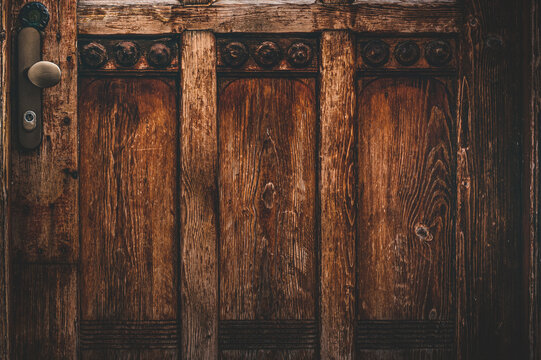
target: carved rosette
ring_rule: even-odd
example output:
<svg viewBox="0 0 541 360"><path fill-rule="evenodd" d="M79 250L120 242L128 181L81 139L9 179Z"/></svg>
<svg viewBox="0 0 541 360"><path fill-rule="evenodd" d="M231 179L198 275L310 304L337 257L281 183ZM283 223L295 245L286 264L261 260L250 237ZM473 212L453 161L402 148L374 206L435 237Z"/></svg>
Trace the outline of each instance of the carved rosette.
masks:
<svg viewBox="0 0 541 360"><path fill-rule="evenodd" d="M265 67L272 67L277 64L281 60L282 56L281 50L279 46L275 42L269 41L263 41L257 48L255 52L255 59L260 66Z"/></svg>
<svg viewBox="0 0 541 360"><path fill-rule="evenodd" d="M141 55L140 51L138 47L134 42L128 41L123 41L116 44L113 51L115 60L117 64L123 67L131 67L137 63Z"/></svg>
<svg viewBox="0 0 541 360"><path fill-rule="evenodd" d="M107 62L108 58L106 48L101 44L96 42L92 42L81 47L80 54L81 62L86 66L90 68L99 68L103 66Z"/></svg>
<svg viewBox="0 0 541 360"><path fill-rule="evenodd" d="M147 55L147 60L149 64L153 67L158 68L164 68L168 66L171 62L171 50L166 44L162 43L156 43L151 46Z"/></svg>
<svg viewBox="0 0 541 360"><path fill-rule="evenodd" d="M381 40L371 40L364 45L361 52L361 55L365 63L373 67L378 67L384 65L389 59L390 54L389 45L385 42Z"/></svg>
<svg viewBox="0 0 541 360"><path fill-rule="evenodd" d="M43 30L47 25L49 21L50 17L47 7L43 4L39 2L29 2L24 5L21 10L19 14L19 19L22 27L33 27L39 30Z"/></svg>
<svg viewBox="0 0 541 360"><path fill-rule="evenodd" d="M405 66L410 66L414 64L419 60L420 56L420 48L415 41L404 41L397 44L394 51L394 55L398 63Z"/></svg>
<svg viewBox="0 0 541 360"><path fill-rule="evenodd" d="M287 55L287 59L290 64L295 67L301 67L305 66L309 64L312 58L312 50L310 46L304 43L299 42L291 45L288 50Z"/></svg>
<svg viewBox="0 0 541 360"><path fill-rule="evenodd" d="M427 43L425 47L425 57L427 61L430 65L437 66L442 66L447 65L450 61L452 57L452 51L451 46L448 41L442 40L434 40Z"/></svg>
<svg viewBox="0 0 541 360"><path fill-rule="evenodd" d="M230 42L225 46L221 55L224 63L229 66L233 67L237 67L241 66L245 63L248 58L248 51L246 47L243 43L239 42Z"/></svg>

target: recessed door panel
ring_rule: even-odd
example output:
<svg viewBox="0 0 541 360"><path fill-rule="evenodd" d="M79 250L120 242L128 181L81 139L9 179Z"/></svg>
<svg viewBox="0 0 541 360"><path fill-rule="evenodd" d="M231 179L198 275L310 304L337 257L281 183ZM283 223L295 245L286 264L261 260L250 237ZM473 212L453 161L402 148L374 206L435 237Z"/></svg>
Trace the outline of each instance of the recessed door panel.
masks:
<svg viewBox="0 0 541 360"><path fill-rule="evenodd" d="M219 238L220 300L220 343L225 358L262 358L265 349L282 350L275 353L288 358L306 358L306 351L293 351L298 348L314 347L317 340L316 306L317 298L316 261L316 140L315 79L252 78L223 81L219 97L219 183L220 234Z"/></svg>
<svg viewBox="0 0 541 360"><path fill-rule="evenodd" d="M417 350L409 352L403 349L441 349L452 351L454 342L454 212L455 157L452 106L445 85L438 80L425 78L385 78L372 81L360 81L358 100L358 191L359 202L358 219L358 282L357 345L361 355L373 353L384 358L385 351L370 351L370 349L400 349L402 354L390 352L390 358L419 358L424 352Z"/></svg>
<svg viewBox="0 0 541 360"><path fill-rule="evenodd" d="M178 265L177 145L176 85L174 80L157 78L143 79L129 78L89 78L82 81L79 105L80 125L81 178L81 272L80 299L81 309L80 342L83 358L128 358L132 356L174 358L178 347L177 331Z"/></svg>

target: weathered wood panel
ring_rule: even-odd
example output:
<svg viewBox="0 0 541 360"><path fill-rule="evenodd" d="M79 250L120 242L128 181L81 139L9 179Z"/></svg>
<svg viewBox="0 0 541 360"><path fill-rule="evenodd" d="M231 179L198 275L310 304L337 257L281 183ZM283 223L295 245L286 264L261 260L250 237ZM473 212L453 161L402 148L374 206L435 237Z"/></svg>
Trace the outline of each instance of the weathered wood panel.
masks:
<svg viewBox="0 0 541 360"><path fill-rule="evenodd" d="M76 338L77 304L74 298L77 291L77 270L75 265L13 264L11 271L11 283L18 285L12 286L10 295L12 307L10 320L11 334L11 360L20 359L75 359L77 343Z"/></svg>
<svg viewBox="0 0 541 360"><path fill-rule="evenodd" d="M317 299L315 221L316 181L316 114L315 79L254 78L235 80L226 84L219 97L219 139L220 277L220 320L270 320L315 319ZM290 353L289 358L302 358L303 350L296 354ZM264 335L259 341L263 344L268 340ZM287 348L287 340L283 339L283 348Z"/></svg>
<svg viewBox="0 0 541 360"><path fill-rule="evenodd" d="M90 348L102 344L105 348L125 345L126 340L120 335L130 333L128 327L131 323L135 336L139 336L139 345L144 348L147 343L146 337L161 337L160 326L155 324L136 330L140 320L142 327L149 321L166 320L176 323L177 313L178 282L177 175L178 149L177 144L178 124L175 80L154 78L84 78L81 83L81 93L79 98L80 138L81 261L80 308L82 321L98 321L93 327L89 325L81 326L81 345L88 343ZM100 334L110 335L108 342L100 343ZM137 344L133 344L133 354L139 353ZM113 330L119 326L124 330L119 334ZM148 340L148 346L154 345Z"/></svg>
<svg viewBox="0 0 541 360"><path fill-rule="evenodd" d="M179 33L185 30L212 30L219 33L239 32L258 33L306 33L327 30L348 30L360 32L459 32L462 19L460 7L454 4L427 5L379 4L340 5L310 4L218 4L209 6L131 5L122 6L84 5L79 6L78 17L79 33L84 34L152 34Z"/></svg>
<svg viewBox="0 0 541 360"><path fill-rule="evenodd" d="M9 183L9 172L11 139L10 102L8 95L10 91L11 71L11 59L7 56L9 48L11 50L11 30L8 24L10 11L11 2L3 2L0 6L0 84L2 84L2 88L0 92L0 190L0 359L7 359L9 354L8 296L9 288L9 219L8 211Z"/></svg>
<svg viewBox="0 0 541 360"><path fill-rule="evenodd" d="M78 179L77 108L76 20L76 3L69 0L42 0L52 16L42 36L42 58L58 64L62 72L61 83L43 91L43 142L37 150L23 153L17 143L13 144L10 159L10 263L12 282L10 300L11 359L33 358L74 359L76 350L76 317L77 295L76 282L77 276L76 267L71 265L56 265L51 263L74 264L78 258ZM10 32L15 29L18 13L25 1L2 2L11 6ZM16 134L12 131L10 135L16 140ZM39 265L29 263L44 263Z"/></svg>
<svg viewBox="0 0 541 360"><path fill-rule="evenodd" d="M527 339L526 328L523 323L526 318L524 294L522 223L522 154L523 100L520 96L522 77L521 28L524 14L519 3L502 0L473 0L465 3L465 26L461 36L461 59L459 75L457 177L457 242L458 359L505 359L524 358Z"/></svg>
<svg viewBox="0 0 541 360"><path fill-rule="evenodd" d="M396 78L376 79L365 85L360 82L357 102L359 135L358 166L359 213L358 218L358 283L359 299L358 318L364 320L447 320L453 316L454 220L454 146L453 101L448 98L445 86L437 80Z"/></svg>
<svg viewBox="0 0 541 360"><path fill-rule="evenodd" d="M358 112L358 188L359 194L358 225L358 313L357 346L374 350L360 352L360 358L393 358L399 354L404 358L419 359L445 353L452 359L454 344L454 321L448 324L440 321L454 319L453 293L454 277L454 186L455 182L454 121L453 101L448 96L446 88L440 81L423 78L384 78L371 81L359 81L357 105ZM417 350L390 352L388 348L426 348L426 351ZM452 351L434 352L433 348L446 348ZM383 322L369 320L389 320Z"/></svg>
<svg viewBox="0 0 541 360"><path fill-rule="evenodd" d="M182 260L181 269L182 353L183 359L210 359L217 358L218 301L217 212L217 125L217 108L216 51L216 41L213 34L207 31L186 31L182 35L181 73L182 111L180 139L181 149L181 180L180 189Z"/></svg>
<svg viewBox="0 0 541 360"><path fill-rule="evenodd" d="M43 140L38 149L30 152L23 151L15 143L11 158L11 180L13 185L11 189L11 249L15 261L48 262L75 262L78 257L78 210L77 193L78 189L77 100L76 4L69 0L49 0L43 1L52 15L42 38L42 59L57 63L63 72L59 85L43 90ZM13 19L17 18L18 12L24 1L13 1Z"/></svg>
<svg viewBox="0 0 541 360"><path fill-rule="evenodd" d="M526 105L526 110L528 114L525 135L525 157L527 161L526 174L527 203L528 207L526 235L527 242L525 246L527 252L529 265L528 280L529 285L528 289L529 301L528 315L529 359L533 360L541 358L541 256L540 248L541 230L540 196L541 190L540 155L539 142L541 126L541 35L539 31L541 24L541 2L537 0L530 0L527 7L531 14L530 20L527 25L525 37L531 45L526 73L526 84L529 95Z"/></svg>
<svg viewBox="0 0 541 360"><path fill-rule="evenodd" d="M355 53L353 37L350 33L343 31L322 32L321 45L320 120L320 155L321 239L321 283L320 287L321 305L321 357L325 359L352 359L354 352L354 324L355 302L355 225L356 209L355 148L356 138L354 122L355 94L354 78L355 68Z"/></svg>

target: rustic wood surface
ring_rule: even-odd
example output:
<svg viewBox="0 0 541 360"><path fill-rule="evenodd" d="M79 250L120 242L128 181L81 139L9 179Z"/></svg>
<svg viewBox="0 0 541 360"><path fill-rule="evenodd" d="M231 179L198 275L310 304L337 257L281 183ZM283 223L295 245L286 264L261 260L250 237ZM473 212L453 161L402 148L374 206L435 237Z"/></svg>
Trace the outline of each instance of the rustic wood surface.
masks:
<svg viewBox="0 0 541 360"><path fill-rule="evenodd" d="M527 100L526 109L528 122L525 133L525 157L527 161L526 176L528 215L526 233L528 258L529 266L528 281L529 285L528 292L529 306L528 310L529 359L533 360L541 358L541 281L540 277L541 271L541 255L539 242L541 238L540 194L541 190L540 179L540 162L539 143L541 120L541 34L539 30L541 25L541 2L537 0L532 0L527 3L531 14L530 20L525 28L526 32L525 37L531 43L531 47L527 62L526 77L526 82L530 96Z"/></svg>
<svg viewBox="0 0 541 360"><path fill-rule="evenodd" d="M182 35L181 74L182 103L180 140L181 148L181 170L180 197L181 219L181 284L182 358L187 359L210 359L217 358L218 300L218 275L217 230L218 217L217 212L217 165L218 160L217 143L217 82L215 70L216 64L216 41L213 34L207 31L186 31Z"/></svg>
<svg viewBox="0 0 541 360"><path fill-rule="evenodd" d="M457 275L458 283L457 354L459 359L513 359L526 358L527 330L523 323L526 318L524 293L522 227L522 134L523 120L521 112L523 105L520 95L522 76L521 27L524 20L521 5L503 0L473 0L466 2L465 26L461 36L462 45L459 78L457 176Z"/></svg>
<svg viewBox="0 0 541 360"><path fill-rule="evenodd" d="M436 32L454 33L459 31L461 20L460 7L454 4L428 5L424 6L397 4L385 5L371 4L349 5L299 4L223 4L216 3L209 6L180 6L158 5L154 6L142 5L122 5L106 6L87 2L80 5L78 11L78 31L82 34L158 34L179 33L185 30L205 30L210 29L218 33L238 32L261 33L284 33L307 32L340 29L362 32Z"/></svg>
<svg viewBox="0 0 541 360"><path fill-rule="evenodd" d="M77 289L77 277L76 266L71 264L58 265L54 264L28 264L16 263L11 266L11 282L18 285L11 287L11 306L10 310L11 342L11 359L76 359L77 337L76 329L77 313L77 303L74 299Z"/></svg>
<svg viewBox="0 0 541 360"><path fill-rule="evenodd" d="M122 358L152 354L155 358L174 357L176 350L148 350L144 347L158 348L163 347L176 349L178 342L174 336L170 341L163 341L164 336L176 334L178 286L178 268L177 153L178 119L176 109L176 83L174 79L145 78L84 78L81 83L79 100L80 138L81 261L80 294L80 316L85 325L81 324L80 340L83 358L96 358L104 353L92 348L107 346L112 348L131 346L132 350L108 350L107 356ZM158 320L168 320L172 324L164 328ZM130 341L126 334L138 337L136 342ZM166 331L172 327L173 333Z"/></svg>
<svg viewBox="0 0 541 360"><path fill-rule="evenodd" d="M385 359L390 358L411 359L438 358L453 359L454 321L449 324L453 335L444 341L443 333L433 338L424 330L427 326L439 328L444 325L433 321L454 319L453 293L454 289L454 163L454 102L448 98L447 90L441 82L424 78L386 78L374 80L359 81L357 103L358 123L358 231L357 258L358 320L394 320L382 328L377 322L367 327L366 335L371 341L362 340L362 346L375 349L361 351L361 358ZM380 348L412 348L421 347L427 350L378 350L377 342ZM357 330L357 337L366 325L360 321ZM402 336L401 329L409 329ZM446 347L449 350L433 350ZM418 320L406 322L401 320Z"/></svg>
<svg viewBox="0 0 541 360"><path fill-rule="evenodd" d="M359 134L358 139L358 200L359 204L358 231L358 318L369 320L447 320L453 317L454 220L454 130L453 101L448 98L445 86L436 80L408 78L390 78L375 80L358 86L359 92L357 101Z"/></svg>
<svg viewBox="0 0 541 360"><path fill-rule="evenodd" d="M74 263L78 257L78 212L77 193L78 189L77 126L77 66L75 18L76 14L76 7L72 0L50 0L44 2L52 16L42 38L42 59L56 63L62 71L62 77L59 84L51 88L43 90L43 142L36 151L26 152L15 143L11 158L11 224L12 228L11 249L15 261L46 262L67 262ZM13 13L12 17L16 20L22 1L15 1L12 8Z"/></svg>
<svg viewBox="0 0 541 360"><path fill-rule="evenodd" d="M220 320L250 320L315 319L317 299L315 221L316 183L316 114L315 79L240 79L229 82L219 95L219 138L220 242ZM307 359L306 350L281 354L289 359Z"/></svg>
<svg viewBox="0 0 541 360"><path fill-rule="evenodd" d="M11 359L34 358L71 359L76 358L77 280L78 239L78 163L77 122L76 3L69 0L43 0L52 16L42 36L42 59L58 64L62 72L61 83L43 91L43 119L44 127L43 142L37 150L32 152L22 152L17 143L13 144L11 156L10 225L11 281L18 286L11 286L10 303ZM11 1L11 29L15 29L18 24L15 20L21 7L26 1ZM12 132L11 136L16 139L16 135Z"/></svg>
<svg viewBox="0 0 541 360"><path fill-rule="evenodd" d="M321 237L321 278L320 303L321 335L320 354L323 359L352 359L354 351L353 346L356 281L355 276L355 219L356 215L355 186L355 148L356 138L354 121L355 97L354 75L355 71L355 56L354 37L347 31L330 31L322 33L321 41L320 110L320 159Z"/></svg>
<svg viewBox="0 0 541 360"><path fill-rule="evenodd" d="M10 64L12 60L7 54L12 45L11 40L11 30L9 24L10 2L3 2L0 6L0 83L2 87L0 94L0 196L0 358L7 359L9 352L8 298L9 284L9 218L8 214L9 180L10 149L11 145L10 140L11 123L10 119L10 100L8 96L10 90L11 72Z"/></svg>

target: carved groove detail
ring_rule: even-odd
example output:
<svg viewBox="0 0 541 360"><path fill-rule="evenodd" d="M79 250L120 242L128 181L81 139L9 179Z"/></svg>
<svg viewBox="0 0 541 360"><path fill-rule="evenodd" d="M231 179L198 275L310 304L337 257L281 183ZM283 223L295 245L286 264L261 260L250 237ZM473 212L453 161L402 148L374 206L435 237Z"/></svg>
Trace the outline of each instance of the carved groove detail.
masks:
<svg viewBox="0 0 541 360"><path fill-rule="evenodd" d="M131 72L145 70L168 71L178 70L178 40L176 39L122 39L90 39L85 38L80 39L79 52L79 56L82 72L110 71L111 70Z"/></svg>
<svg viewBox="0 0 541 360"><path fill-rule="evenodd" d="M318 340L318 329L316 320L279 320L275 321L255 320L230 320L219 322L219 345L221 350L253 350L257 349L268 350L303 349L312 349L316 348Z"/></svg>
<svg viewBox="0 0 541 360"><path fill-rule="evenodd" d="M248 36L239 36L235 37L227 36L222 36L218 38L218 44L217 48L218 54L218 71L224 72L247 71L269 72L273 71L300 71L317 72L318 68L318 59L315 55L317 48L317 42L315 38L305 38L271 37L263 38Z"/></svg>
<svg viewBox="0 0 541 360"><path fill-rule="evenodd" d="M154 349L176 349L178 346L178 325L176 320L157 320L155 321L81 321L80 326L80 345L82 350L93 349L131 349L135 348Z"/></svg>
<svg viewBox="0 0 541 360"><path fill-rule="evenodd" d="M413 320L409 321L401 320L396 321L392 320L368 321L364 320L357 322L356 331L356 341L357 349L452 349L455 342L455 327L453 321L422 321Z"/></svg>

